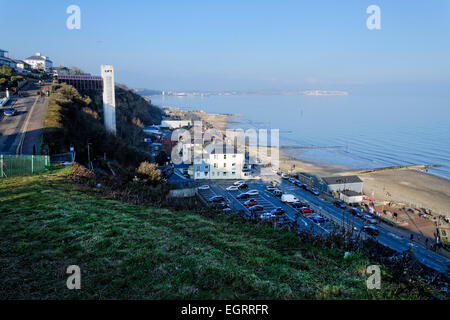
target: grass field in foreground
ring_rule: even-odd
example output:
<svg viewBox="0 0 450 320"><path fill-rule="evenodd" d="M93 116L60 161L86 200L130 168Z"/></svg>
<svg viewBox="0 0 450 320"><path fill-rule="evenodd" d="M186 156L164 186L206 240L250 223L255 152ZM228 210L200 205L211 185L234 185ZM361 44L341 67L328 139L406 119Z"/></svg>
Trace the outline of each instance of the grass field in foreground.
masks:
<svg viewBox="0 0 450 320"><path fill-rule="evenodd" d="M396 295L398 285L389 280L389 274L382 268L382 290L367 290L365 270L369 262L361 253L344 260L342 250L315 247L298 239L293 233L252 225L235 216L220 215L208 217L196 213L132 205L111 200L102 196L94 189L85 189L72 184L66 177L73 168L67 167L38 175L0 179L0 299L30 298L35 299L64 299L69 298L102 299L304 299L328 298L333 299L400 298L421 298L414 292L403 293L400 297ZM73 263L81 268L81 290L68 290L66 268Z"/></svg>

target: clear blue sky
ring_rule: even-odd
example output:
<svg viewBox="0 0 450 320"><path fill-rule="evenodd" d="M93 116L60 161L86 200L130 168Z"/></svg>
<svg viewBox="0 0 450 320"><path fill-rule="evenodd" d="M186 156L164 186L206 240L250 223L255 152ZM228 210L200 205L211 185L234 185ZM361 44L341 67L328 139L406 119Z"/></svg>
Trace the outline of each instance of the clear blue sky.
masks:
<svg viewBox="0 0 450 320"><path fill-rule="evenodd" d="M75 65L92 74L98 74L100 64L114 64L117 80L129 86L171 90L282 89L328 88L337 89L366 86L383 86L450 85L450 1L376 1L262 1L229 0L225 1L155 1L81 1L77 0L65 1L12 1L0 0L0 48L9 51L12 58L25 58L39 51L53 60L55 64ZM371 31L366 28L366 9L371 3L381 7L381 30ZM67 30L66 25L66 7L76 3L81 9L81 30Z"/></svg>

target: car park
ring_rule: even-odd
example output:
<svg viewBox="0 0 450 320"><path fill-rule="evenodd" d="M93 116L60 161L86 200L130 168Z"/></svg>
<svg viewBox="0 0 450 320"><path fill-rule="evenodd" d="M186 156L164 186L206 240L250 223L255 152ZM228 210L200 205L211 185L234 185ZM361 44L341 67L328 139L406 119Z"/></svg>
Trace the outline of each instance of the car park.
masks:
<svg viewBox="0 0 450 320"><path fill-rule="evenodd" d="M321 216L316 216L312 218L313 222L320 224L320 223L324 223L329 221L330 220L326 218Z"/></svg>
<svg viewBox="0 0 450 320"><path fill-rule="evenodd" d="M263 211L264 209L265 208L261 205L256 205L252 206L247 209L250 209L248 210L252 212Z"/></svg>
<svg viewBox="0 0 450 320"><path fill-rule="evenodd" d="M279 207L278 207L274 209L269 213L276 215L282 215L286 212L285 211L283 208Z"/></svg>
<svg viewBox="0 0 450 320"><path fill-rule="evenodd" d="M258 204L258 201L254 199L250 199L244 202L244 206L253 206Z"/></svg>
<svg viewBox="0 0 450 320"><path fill-rule="evenodd" d="M230 186L225 189L228 191L237 191L239 190L238 186L234 185Z"/></svg>
<svg viewBox="0 0 450 320"><path fill-rule="evenodd" d="M241 200L250 198L250 195L246 193L242 193L240 194L236 197L236 198Z"/></svg>
<svg viewBox="0 0 450 320"><path fill-rule="evenodd" d="M209 199L210 202L219 203L224 201L226 199L222 196L214 196L210 198Z"/></svg>
<svg viewBox="0 0 450 320"><path fill-rule="evenodd" d="M298 210L301 213L314 213L314 209L307 207L303 207Z"/></svg>
<svg viewBox="0 0 450 320"><path fill-rule="evenodd" d="M338 200L334 202L335 206L336 206L342 209L345 209L346 207L345 203L341 200Z"/></svg>
<svg viewBox="0 0 450 320"><path fill-rule="evenodd" d="M7 107L9 108L5 108L3 114L6 116L14 116L17 112L16 108L12 107Z"/></svg>
<svg viewBox="0 0 450 320"><path fill-rule="evenodd" d="M197 188L199 190L209 190L210 188L210 186L208 185L202 185Z"/></svg>
<svg viewBox="0 0 450 320"><path fill-rule="evenodd" d="M259 195L259 191L255 189L251 190L250 190L245 193L249 194L251 196L257 196Z"/></svg>
<svg viewBox="0 0 450 320"><path fill-rule="evenodd" d="M358 217L362 217L363 215L363 214L359 209L355 208L350 208L349 213L350 211L350 215L351 214Z"/></svg>
<svg viewBox="0 0 450 320"><path fill-rule="evenodd" d="M377 236L379 235L379 231L375 226L371 225L367 226L364 226L363 229L366 233L372 236Z"/></svg>

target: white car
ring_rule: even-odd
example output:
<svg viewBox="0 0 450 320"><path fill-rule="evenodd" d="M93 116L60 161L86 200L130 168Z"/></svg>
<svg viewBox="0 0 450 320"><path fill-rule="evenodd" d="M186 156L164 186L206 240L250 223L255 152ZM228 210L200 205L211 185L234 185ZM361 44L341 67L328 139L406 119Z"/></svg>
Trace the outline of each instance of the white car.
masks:
<svg viewBox="0 0 450 320"><path fill-rule="evenodd" d="M235 186L239 186L239 185L244 183L244 181L237 181L232 184Z"/></svg>
<svg viewBox="0 0 450 320"><path fill-rule="evenodd" d="M259 195L259 191L257 190L250 190L247 192L245 192L251 196L257 196Z"/></svg>
<svg viewBox="0 0 450 320"><path fill-rule="evenodd" d="M210 188L210 186L208 185L202 185L197 188L199 190L209 190Z"/></svg>
<svg viewBox="0 0 450 320"><path fill-rule="evenodd" d="M289 175L285 174L287 173L282 173L282 178L285 179L289 179Z"/></svg>
<svg viewBox="0 0 450 320"><path fill-rule="evenodd" d="M234 185L227 187L226 190L229 191L238 191L239 189L240 188L236 185Z"/></svg>

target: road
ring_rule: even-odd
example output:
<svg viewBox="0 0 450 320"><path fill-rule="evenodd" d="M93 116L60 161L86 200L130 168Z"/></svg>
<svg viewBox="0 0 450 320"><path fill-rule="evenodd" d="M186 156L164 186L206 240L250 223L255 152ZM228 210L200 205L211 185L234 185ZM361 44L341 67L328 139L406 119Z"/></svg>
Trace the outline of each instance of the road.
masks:
<svg viewBox="0 0 450 320"><path fill-rule="evenodd" d="M5 154L33 154L33 147L34 145L37 153L41 142L43 123L45 118L45 114L48 103L48 98L37 94L40 90L36 82L30 82L21 92L21 97L13 96L10 102L5 107L0 110L0 153ZM7 107L15 107L18 113L14 116L4 116L2 110Z"/></svg>
<svg viewBox="0 0 450 320"><path fill-rule="evenodd" d="M294 194L300 201L307 202L316 211L312 214L301 214L297 216L297 211L288 205L283 203L271 193L265 190L267 183L259 180L245 181L249 184L249 189L255 189L259 191L259 195L254 197L259 203L264 206L264 212L268 212L277 207L282 207L286 212L287 217L292 221L296 218L298 227L302 230L313 230L319 234L329 233L334 229L336 225L342 225L343 221L343 214L346 220L345 223L348 227L355 227L360 231L365 224L363 220L357 217L348 214L348 210L344 211L322 197L322 195L316 196L305 190L296 186L288 181L277 177L279 189L286 193ZM383 224L378 224L377 227L380 233L376 238L380 243L397 251L401 252L411 248L414 252L421 263L437 271L449 274L450 259L444 256L430 250L396 233L394 228ZM226 189L232 182L216 182L210 185L210 190L201 190L201 194L207 199L212 196L217 195L221 195L228 199L231 207L236 210L243 210L247 215L251 215L247 208L242 205L245 200L239 200L235 198L241 191L228 192ZM318 215L328 218L330 222L319 224L314 223L311 218ZM363 237L369 237L363 233Z"/></svg>

